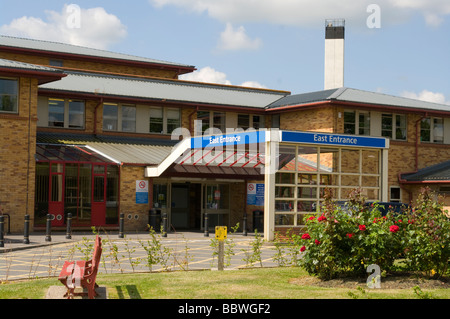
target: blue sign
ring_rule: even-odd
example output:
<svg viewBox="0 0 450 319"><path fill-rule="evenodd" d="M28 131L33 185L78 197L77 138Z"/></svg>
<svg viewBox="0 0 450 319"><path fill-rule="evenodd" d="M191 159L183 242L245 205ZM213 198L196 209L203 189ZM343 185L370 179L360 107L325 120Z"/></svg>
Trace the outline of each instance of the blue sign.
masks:
<svg viewBox="0 0 450 319"><path fill-rule="evenodd" d="M259 143L265 142L265 131L263 130L261 131L249 131L230 134L218 135L214 135L198 137L191 138L191 149L202 148L209 148L229 146L233 146L235 145Z"/></svg>
<svg viewBox="0 0 450 319"><path fill-rule="evenodd" d="M262 183L248 183L247 186L247 205L265 206L264 205L264 184Z"/></svg>
<svg viewBox="0 0 450 319"><path fill-rule="evenodd" d="M365 136L351 135L343 135L323 133L309 132L294 132L282 131L282 142L294 142L301 143L322 144L327 145L346 146L361 147L384 148L388 148L388 140L384 138L369 137Z"/></svg>

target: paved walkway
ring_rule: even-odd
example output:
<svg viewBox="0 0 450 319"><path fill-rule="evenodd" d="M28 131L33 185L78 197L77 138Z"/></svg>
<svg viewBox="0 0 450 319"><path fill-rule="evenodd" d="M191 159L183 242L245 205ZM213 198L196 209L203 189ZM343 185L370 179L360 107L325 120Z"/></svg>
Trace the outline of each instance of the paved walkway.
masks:
<svg viewBox="0 0 450 319"><path fill-rule="evenodd" d="M58 275L65 260L75 260L83 258L84 251L89 251L90 256L93 252L87 248L93 245L95 235L91 233L73 233L71 239L66 239L65 233L55 233L51 235L51 241L46 241L46 233L38 233L29 235L30 244L24 244L23 235L5 235L4 247L0 247L0 281L7 281L40 277L52 277ZM217 256L213 254L214 249L211 245L215 233L210 233L208 238L199 232L179 232L177 233L169 233L166 238L156 233L156 239L164 251L162 255L166 260L152 266L151 271L217 269ZM100 233L103 247L102 260L98 273L150 272L147 260L148 255L144 247L149 247L152 237L148 233L125 234L125 238L119 238L118 231L114 233ZM245 235L237 233L228 236L228 244L224 244L226 252L230 248L233 253L229 260L230 264L225 266L225 269L235 269L250 266L249 259L253 252L251 243L255 241L254 234ZM276 252L273 243L264 242L261 248L261 262L264 267L279 266L273 259ZM258 260L253 266L261 266Z"/></svg>

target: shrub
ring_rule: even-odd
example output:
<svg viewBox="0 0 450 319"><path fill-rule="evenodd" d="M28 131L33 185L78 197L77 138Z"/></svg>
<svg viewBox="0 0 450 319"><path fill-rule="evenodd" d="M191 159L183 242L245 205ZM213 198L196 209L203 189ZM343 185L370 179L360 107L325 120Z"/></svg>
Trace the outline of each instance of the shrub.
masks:
<svg viewBox="0 0 450 319"><path fill-rule="evenodd" d="M377 264L384 271L391 271L399 268L393 264L396 259L406 258L409 270L433 271L442 275L447 269L449 254L449 220L442 212L442 207L433 201L428 193L424 192L421 196L415 210L407 212L402 215L397 215L389 210L386 216L382 216L378 203L367 206L359 188L351 192L346 208L336 205L331 196L331 190L325 189L323 196L324 200L319 212L308 217L304 234L298 236L295 241L301 253L300 263L310 274L314 274L323 279L329 279L342 275L358 274L365 275L367 266L371 264Z"/></svg>

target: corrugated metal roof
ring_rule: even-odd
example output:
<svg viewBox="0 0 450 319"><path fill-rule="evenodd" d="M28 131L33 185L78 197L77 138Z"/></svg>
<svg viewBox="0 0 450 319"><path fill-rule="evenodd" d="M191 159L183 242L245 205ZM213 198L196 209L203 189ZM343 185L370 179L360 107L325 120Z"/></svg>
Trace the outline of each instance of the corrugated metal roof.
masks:
<svg viewBox="0 0 450 319"><path fill-rule="evenodd" d="M267 109L273 109L285 106L296 105L304 105L316 102L335 101L359 103L388 106L415 109L450 112L450 105L434 103L425 101L401 97L375 92L366 91L357 89L343 87L343 88L334 89L287 96L267 106Z"/></svg>
<svg viewBox="0 0 450 319"><path fill-rule="evenodd" d="M422 182L431 181L438 182L436 181L446 182L450 182L450 161L446 161L421 169L414 173L402 174L401 178L405 181L410 182Z"/></svg>
<svg viewBox="0 0 450 319"><path fill-rule="evenodd" d="M165 61L125 54L90 48L68 44L41 40L21 38L8 36L0 35L0 46L20 48L54 52L57 53L64 53L77 55L98 57L115 59L119 60L158 64L191 68L196 68L193 66L172 62Z"/></svg>
<svg viewBox="0 0 450 319"><path fill-rule="evenodd" d="M144 145L124 144L102 143L86 143L87 146L97 152L121 163L130 164L138 164L153 165L161 163L172 151L172 147L156 145Z"/></svg>
<svg viewBox="0 0 450 319"><path fill-rule="evenodd" d="M48 67L33 64L16 61L9 60L5 59L0 59L0 67L15 69L20 69L37 71L52 72L59 73L63 73L63 71Z"/></svg>
<svg viewBox="0 0 450 319"><path fill-rule="evenodd" d="M103 95L171 101L182 102L187 102L211 104L248 107L263 108L268 105L288 94L288 92L229 86L224 86L173 80L148 79L101 75L89 73L68 73L66 77L59 81L40 86L40 88L54 90L86 93Z"/></svg>

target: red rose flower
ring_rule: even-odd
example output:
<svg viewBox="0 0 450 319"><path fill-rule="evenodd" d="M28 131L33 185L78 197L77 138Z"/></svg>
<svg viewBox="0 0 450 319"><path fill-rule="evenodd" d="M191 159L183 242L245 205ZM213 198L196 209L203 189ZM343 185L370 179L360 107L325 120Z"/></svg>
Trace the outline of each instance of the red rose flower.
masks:
<svg viewBox="0 0 450 319"><path fill-rule="evenodd" d="M315 216L311 216L307 219L310 220L314 220L315 218Z"/></svg>
<svg viewBox="0 0 450 319"><path fill-rule="evenodd" d="M361 231L365 231L366 230L366 226L364 225L359 225L359 230Z"/></svg>
<svg viewBox="0 0 450 319"><path fill-rule="evenodd" d="M303 245L300 249L300 252L304 252L306 249L305 245L304 247Z"/></svg>
<svg viewBox="0 0 450 319"><path fill-rule="evenodd" d="M310 239L311 238L309 234L308 233L304 233L306 234L303 234L301 238L304 239Z"/></svg>
<svg viewBox="0 0 450 319"><path fill-rule="evenodd" d="M355 234L351 233L347 233L346 236L349 238L353 238L351 237Z"/></svg>
<svg viewBox="0 0 450 319"><path fill-rule="evenodd" d="M325 220L326 221L327 220L325 216L321 215L320 218L319 216L317 220L320 222L320 221L324 221Z"/></svg>
<svg viewBox="0 0 450 319"><path fill-rule="evenodd" d="M315 240L315 244L318 245L320 244L320 240L319 242L316 238Z"/></svg>
<svg viewBox="0 0 450 319"><path fill-rule="evenodd" d="M398 231L399 230L399 226L395 225L393 225L389 227L390 232L393 232L394 233Z"/></svg>

